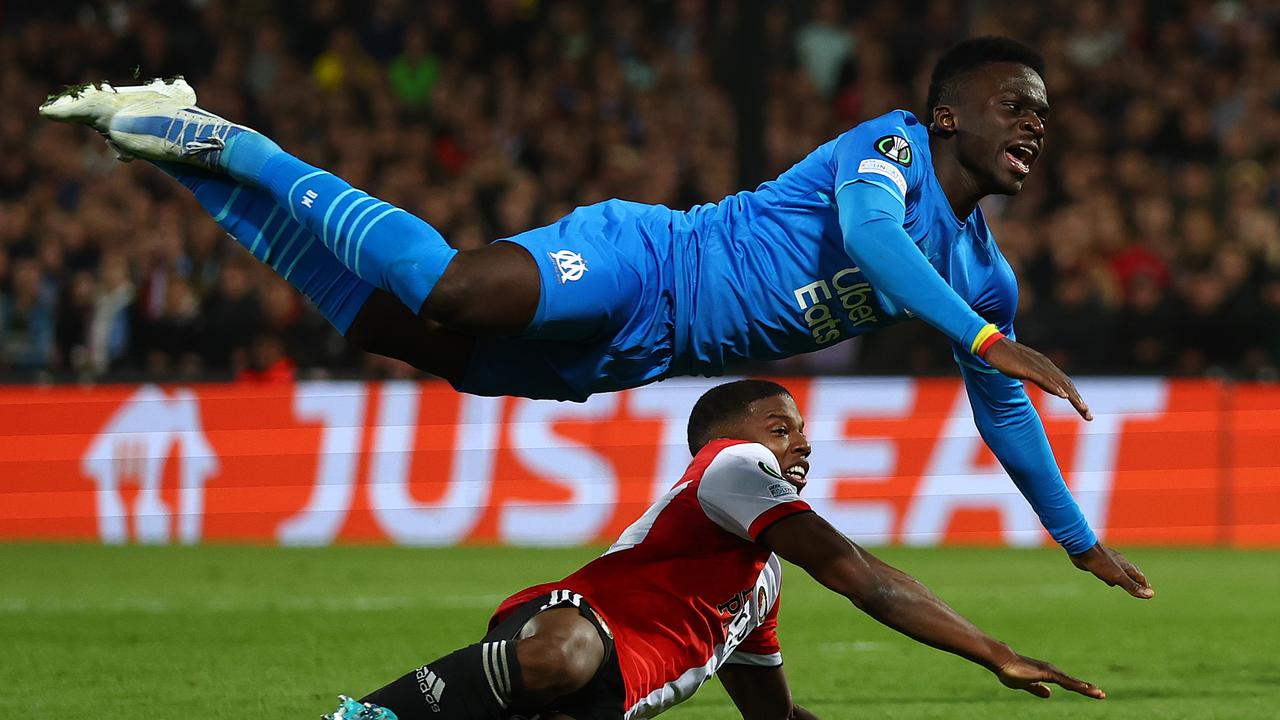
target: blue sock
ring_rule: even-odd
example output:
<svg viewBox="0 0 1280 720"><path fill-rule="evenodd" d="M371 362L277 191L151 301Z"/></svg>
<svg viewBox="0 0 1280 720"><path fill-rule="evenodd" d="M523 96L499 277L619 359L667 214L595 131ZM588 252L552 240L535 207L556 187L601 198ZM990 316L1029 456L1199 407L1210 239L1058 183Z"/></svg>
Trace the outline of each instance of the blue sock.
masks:
<svg viewBox="0 0 1280 720"><path fill-rule="evenodd" d="M204 208L223 229L258 259L267 264L305 295L340 333L346 334L358 312L374 289L342 265L307 229L291 219L267 191L239 184L230 178L176 163L156 162L156 166L189 189Z"/></svg>
<svg viewBox="0 0 1280 720"><path fill-rule="evenodd" d="M283 151L272 141L258 133L243 132L230 138L220 159L221 167L242 183L263 188L272 194L277 204L303 225L348 268L365 281L392 293L414 312L418 312L456 253L432 226L407 212L356 189L332 174L305 163Z"/></svg>

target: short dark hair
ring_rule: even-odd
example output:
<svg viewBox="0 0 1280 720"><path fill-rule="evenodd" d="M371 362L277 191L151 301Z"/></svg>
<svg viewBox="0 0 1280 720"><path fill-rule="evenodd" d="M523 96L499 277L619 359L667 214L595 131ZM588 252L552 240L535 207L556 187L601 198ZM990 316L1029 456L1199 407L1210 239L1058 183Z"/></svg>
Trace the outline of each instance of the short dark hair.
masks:
<svg viewBox="0 0 1280 720"><path fill-rule="evenodd" d="M694 405L689 417L687 433L689 449L692 455L696 455L714 436L721 426L741 418L756 400L782 395L792 397L785 387L771 381L755 379L744 379L719 385L705 392Z"/></svg>
<svg viewBox="0 0 1280 720"><path fill-rule="evenodd" d="M990 64L1007 62L1021 64L1035 71L1043 79L1046 65L1040 54L1026 45L1010 38L997 36L981 36L960 41L944 52L935 65L930 80L926 107L930 123L934 109L955 92L964 76L971 71Z"/></svg>

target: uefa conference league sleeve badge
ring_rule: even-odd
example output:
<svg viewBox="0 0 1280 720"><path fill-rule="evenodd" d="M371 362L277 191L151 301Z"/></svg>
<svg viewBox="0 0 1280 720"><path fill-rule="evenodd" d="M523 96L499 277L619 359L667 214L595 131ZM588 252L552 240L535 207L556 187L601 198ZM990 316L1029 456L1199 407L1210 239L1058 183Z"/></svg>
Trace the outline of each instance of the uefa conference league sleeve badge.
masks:
<svg viewBox="0 0 1280 720"><path fill-rule="evenodd" d="M910 167L912 160L912 151L908 142L903 136L889 135L880 138L874 142L874 147L877 152L888 159L904 167Z"/></svg>

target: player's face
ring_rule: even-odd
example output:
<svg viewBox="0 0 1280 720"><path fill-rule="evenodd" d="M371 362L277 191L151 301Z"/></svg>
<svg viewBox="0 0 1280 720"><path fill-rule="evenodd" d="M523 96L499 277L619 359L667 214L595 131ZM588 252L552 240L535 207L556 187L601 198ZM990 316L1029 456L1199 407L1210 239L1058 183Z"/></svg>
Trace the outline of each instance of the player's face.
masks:
<svg viewBox="0 0 1280 720"><path fill-rule="evenodd" d="M804 434L804 422L793 399L785 394L758 400L752 403L737 436L745 440L762 444L775 454L785 478L799 489L803 489L810 466L807 458L811 452L811 448Z"/></svg>
<svg viewBox="0 0 1280 720"><path fill-rule="evenodd" d="M1042 151L1049 108L1045 86L1040 76L1029 67L1015 63L996 63L975 70L962 88L961 101L953 108L959 160L982 182L987 193L1013 195L1020 191L1024 181Z"/></svg>

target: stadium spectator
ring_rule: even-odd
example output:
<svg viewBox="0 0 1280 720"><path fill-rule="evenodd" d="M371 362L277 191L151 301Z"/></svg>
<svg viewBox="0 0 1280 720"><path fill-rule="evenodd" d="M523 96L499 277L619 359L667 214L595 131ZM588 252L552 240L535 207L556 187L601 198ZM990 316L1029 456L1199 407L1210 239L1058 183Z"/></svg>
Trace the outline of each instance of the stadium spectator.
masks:
<svg viewBox="0 0 1280 720"><path fill-rule="evenodd" d="M440 78L441 64L438 58L429 52L427 31L421 26L414 26L406 32L404 44L404 51L391 61L387 69L389 83L397 100L408 107L417 108L427 105Z"/></svg>
<svg viewBox="0 0 1280 720"><path fill-rule="evenodd" d="M287 382L294 379L296 366L286 353L284 343L278 336L271 334L263 334L254 339L250 364L236 374L235 379L240 382L272 383Z"/></svg>
<svg viewBox="0 0 1280 720"><path fill-rule="evenodd" d="M810 80L822 95L829 97L836 91L842 68L855 48L855 37L842 17L844 4L836 0L818 0L810 20L799 28L796 34L796 47L798 55Z"/></svg>
<svg viewBox="0 0 1280 720"><path fill-rule="evenodd" d="M50 365L56 369L67 369L83 372L87 370L89 359L88 351L89 333L94 311L94 298L95 282L92 274L83 270L77 272L63 290L57 302L57 313L55 323L55 354Z"/></svg>
<svg viewBox="0 0 1280 720"><path fill-rule="evenodd" d="M207 298L204 314L205 322L202 333L205 362L211 369L239 371L247 367L249 348L253 340L262 330L262 324L259 305L252 296L249 270L244 260L238 258L236 262L231 262L222 267L217 290Z"/></svg>
<svg viewBox="0 0 1280 720"><path fill-rule="evenodd" d="M451 241L471 247L562 215L571 207L612 196L684 207L739 190L733 105L736 5L695 0L645 4L572 0L479 3L382 1L366 4L240 0L115 3L71 0L6 5L0 22L0 259L0 294L10 303L26 258L34 258L41 289L35 325L50 332L21 363L7 357L0 380L145 371L150 332L172 281L184 281L198 302L195 323L205 373L243 368L258 328L244 338L227 318L219 277L240 251L208 222L152 221L194 216L178 205L191 202L139 169L121 174L95 140L37 120L34 111L51 85L96 76L127 82L138 65L145 76L185 73L211 110L247 119L286 146L389 200L434 219ZM1062 354L1068 371L1275 374L1280 348L1270 342L1263 280L1280 272L1280 101L1273 78L1280 73L1280 14L1265 4L1062 3L1045 1L967 6L945 0L786 3L766 1L763 52L768 62L764 171L779 173L827 137L893 107L911 107L935 53L960 36L993 32L1023 38L1046 54L1053 129L1048 155L1019 197L992 202L986 211L1024 284L1020 331L1051 327L1060 308L1059 277L1115 323L1110 348L1072 338ZM951 372L943 339L905 327L868 339L856 353L788 366L795 372ZM1182 327L1185 310L1196 324L1217 317L1247 336L1229 351ZM362 372L367 363L355 353L330 350L342 340L329 334L322 353L296 358L302 368L338 361L337 372ZM98 275L85 362L71 359L77 317L85 311L85 271ZM219 354L234 346L240 365ZM141 238L129 228L161 228Z"/></svg>
<svg viewBox="0 0 1280 720"><path fill-rule="evenodd" d="M37 262L31 258L21 258L13 261L8 292L0 295L0 365L22 370L47 368L52 363L55 331L55 302L49 287L43 282Z"/></svg>
<svg viewBox="0 0 1280 720"><path fill-rule="evenodd" d="M129 268L123 255L115 253L103 257L99 271L99 283L94 299L93 314L90 324L88 341L89 355L88 369L94 374L101 375L128 355L131 327L131 308L136 296L136 290L129 278Z"/></svg>

